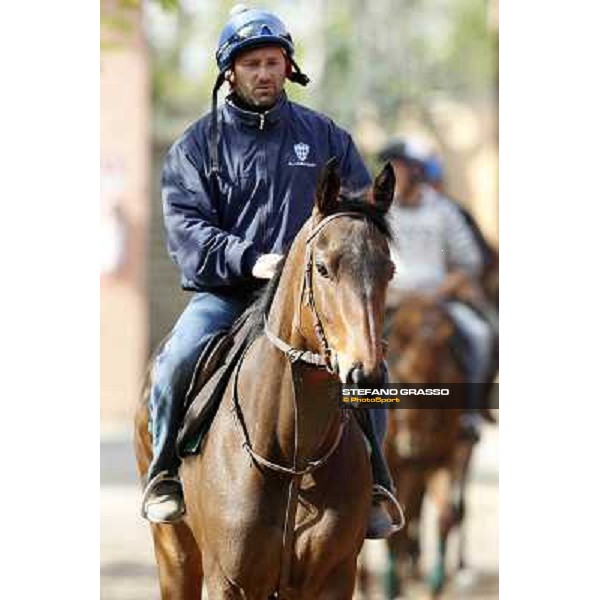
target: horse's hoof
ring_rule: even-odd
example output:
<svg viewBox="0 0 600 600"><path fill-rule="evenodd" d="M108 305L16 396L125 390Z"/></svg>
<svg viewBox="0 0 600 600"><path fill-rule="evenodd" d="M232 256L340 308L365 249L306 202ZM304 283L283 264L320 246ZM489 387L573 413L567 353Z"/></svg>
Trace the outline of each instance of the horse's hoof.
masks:
<svg viewBox="0 0 600 600"><path fill-rule="evenodd" d="M463 568L458 571L454 576L454 580L457 586L462 589L470 588L474 586L477 580L477 574L471 569L467 568Z"/></svg>

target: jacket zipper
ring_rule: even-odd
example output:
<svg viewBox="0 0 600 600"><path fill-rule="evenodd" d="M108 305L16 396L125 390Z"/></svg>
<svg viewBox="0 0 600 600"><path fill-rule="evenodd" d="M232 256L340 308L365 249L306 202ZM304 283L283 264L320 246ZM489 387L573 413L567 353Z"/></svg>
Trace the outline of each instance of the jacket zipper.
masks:
<svg viewBox="0 0 600 600"><path fill-rule="evenodd" d="M261 236L262 237L261 244L266 253L267 250L267 238L268 223L269 211L268 203L267 202L261 211L259 216ZM259 113L259 130L263 132L267 113L268 115L269 111L265 111L264 113ZM267 169L267 160L265 155L264 165L265 175L268 176Z"/></svg>
<svg viewBox="0 0 600 600"><path fill-rule="evenodd" d="M261 219L262 241L265 252L269 252L267 241L269 210L268 194L265 199L265 203L261 211ZM268 164L265 146L265 140L261 138L261 153L262 167L265 179L268 180L269 176L267 164Z"/></svg>
<svg viewBox="0 0 600 600"><path fill-rule="evenodd" d="M261 213L262 244L266 251L268 251L267 246L267 239L268 217L268 199ZM267 168L267 162L266 153L264 147L264 140L261 140L263 145L262 150L264 159L263 166L265 173L265 177L269 178L268 177ZM264 130L265 116L268 111L263 113L259 113L260 120L259 121L259 130L262 131Z"/></svg>

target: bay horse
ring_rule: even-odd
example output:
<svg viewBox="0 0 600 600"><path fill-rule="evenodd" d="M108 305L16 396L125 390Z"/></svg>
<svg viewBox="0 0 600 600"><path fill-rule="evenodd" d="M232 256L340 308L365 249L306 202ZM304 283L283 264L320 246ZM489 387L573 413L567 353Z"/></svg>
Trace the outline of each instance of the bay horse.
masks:
<svg viewBox="0 0 600 600"><path fill-rule="evenodd" d="M387 459L407 521L407 527L388 540L389 558L386 582L388 597L393 598L403 593L402 577L408 573L417 574L420 554L419 533L421 511L424 497L428 491L436 506L437 540L435 563L426 580L433 595L440 593L446 581L445 558L448 533L459 521L459 506L456 501L464 494L465 477L468 461L460 436L460 407L419 408L417 399L412 404L404 403L405 408L391 411L385 445ZM463 370L451 343L456 330L449 314L441 303L424 295L415 294L404 297L392 313L389 329L387 356L391 381L408 384L455 384L464 382Z"/></svg>
<svg viewBox="0 0 600 600"><path fill-rule="evenodd" d="M332 158L319 178L314 210L294 240L279 272L271 281L256 309L257 331L227 388L199 454L184 458L180 471L187 511L180 523L151 525L163 599L200 599L204 580L210 599L351 599L354 587L357 560L364 538L371 501L372 478L367 448L357 421L340 408L340 382L380 382L382 370L382 337L386 287L393 274L385 215L392 201L395 181L389 163L376 178L372 190L362 198L341 195L336 163ZM140 474L144 476L151 454L147 401L144 397L137 412L136 449Z"/></svg>

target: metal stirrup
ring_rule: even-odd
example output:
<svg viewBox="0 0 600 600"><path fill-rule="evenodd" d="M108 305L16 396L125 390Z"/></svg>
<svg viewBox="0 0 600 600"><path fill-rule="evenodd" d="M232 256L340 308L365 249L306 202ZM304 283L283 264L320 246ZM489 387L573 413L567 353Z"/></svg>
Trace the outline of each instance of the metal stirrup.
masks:
<svg viewBox="0 0 600 600"><path fill-rule="evenodd" d="M392 533L395 533L400 530L405 526L405 520L404 513L398 501L394 495L384 487L378 484L373 484L373 497L388 500L394 508L396 513L396 520L392 519Z"/></svg>
<svg viewBox="0 0 600 600"><path fill-rule="evenodd" d="M162 471L150 480L146 485L142 498L142 505L141 514L143 518L147 518L146 504L149 497L154 491L155 488L158 483L167 482L177 483L181 487L181 482L179 478L173 476L167 471ZM184 515L185 513L185 507L184 509Z"/></svg>

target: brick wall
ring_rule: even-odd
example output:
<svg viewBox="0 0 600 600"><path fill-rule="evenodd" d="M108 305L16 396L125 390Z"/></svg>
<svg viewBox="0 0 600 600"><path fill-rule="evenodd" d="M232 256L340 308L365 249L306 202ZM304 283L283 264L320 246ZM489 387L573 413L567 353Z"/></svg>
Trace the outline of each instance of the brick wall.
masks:
<svg viewBox="0 0 600 600"><path fill-rule="evenodd" d="M100 223L103 246L100 252L110 251L101 271L100 359L101 391L100 417L102 426L129 424L137 397L147 352L146 261L150 157L149 146L150 135L149 90L147 56L141 25L140 9L117 9L115 3L102 1L102 47L100 71L101 105L101 160ZM121 232L121 243L114 235L115 228ZM110 259L112 255L121 257L112 264Z"/></svg>

